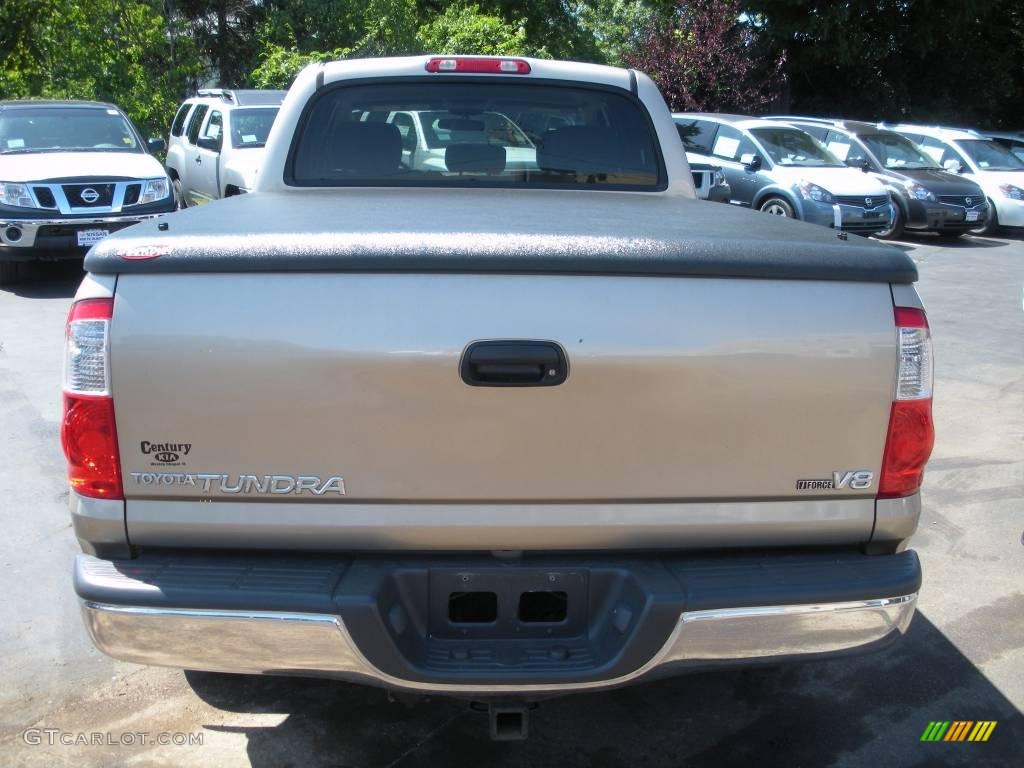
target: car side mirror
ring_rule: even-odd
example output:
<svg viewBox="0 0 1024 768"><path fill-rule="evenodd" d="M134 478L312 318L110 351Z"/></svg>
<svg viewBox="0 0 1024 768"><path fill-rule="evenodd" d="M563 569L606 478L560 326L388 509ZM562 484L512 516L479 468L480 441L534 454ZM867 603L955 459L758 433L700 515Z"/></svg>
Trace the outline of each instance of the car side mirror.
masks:
<svg viewBox="0 0 1024 768"><path fill-rule="evenodd" d="M943 164L944 169L950 172L955 173L963 173L963 167L959 160L953 159L947 159Z"/></svg>
<svg viewBox="0 0 1024 768"><path fill-rule="evenodd" d="M762 167L762 160L760 156L754 153L745 153L740 158L740 162L744 165L747 170L756 171Z"/></svg>
<svg viewBox="0 0 1024 768"><path fill-rule="evenodd" d="M147 147L150 153L156 154L155 153L166 151L166 142L163 138L153 137L148 139L147 143Z"/></svg>
<svg viewBox="0 0 1024 768"><path fill-rule="evenodd" d="M219 152L221 148L219 139L207 137L201 137L197 139L197 146L204 149L214 152Z"/></svg>

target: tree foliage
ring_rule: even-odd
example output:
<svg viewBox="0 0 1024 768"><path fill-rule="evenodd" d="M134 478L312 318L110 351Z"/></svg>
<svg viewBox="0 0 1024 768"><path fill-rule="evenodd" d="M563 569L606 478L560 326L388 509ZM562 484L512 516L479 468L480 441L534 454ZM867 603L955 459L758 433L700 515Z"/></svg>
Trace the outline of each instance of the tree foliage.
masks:
<svg viewBox="0 0 1024 768"><path fill-rule="evenodd" d="M546 51L533 49L528 44L525 18L507 22L499 16L483 13L477 5L457 5L450 6L432 20L420 27L418 34L418 43L422 51L441 54L471 53L491 55L546 55Z"/></svg>
<svg viewBox="0 0 1024 768"><path fill-rule="evenodd" d="M788 109L797 113L835 115L853 118L924 121L1024 129L1024 4L1019 0L875 0L871 2L839 3L828 0L744 0L743 5L761 30L760 43L764 50L787 52Z"/></svg>
<svg viewBox="0 0 1024 768"><path fill-rule="evenodd" d="M666 23L659 17L652 18L635 46L623 56L627 65L646 72L656 81L673 111L716 111L758 113L771 104L780 92L782 56L773 60L759 57L755 48L758 31L754 25L741 20L738 0L678 0Z"/></svg>
<svg viewBox="0 0 1024 768"><path fill-rule="evenodd" d="M172 47L167 22L150 3L125 0L5 0L0 6L0 26L11 31L0 44L0 96L100 100L118 104L149 134L162 135L189 77L198 70L198 53L184 34Z"/></svg>
<svg viewBox="0 0 1024 768"><path fill-rule="evenodd" d="M121 105L149 133L164 133L176 104L200 85L287 87L303 65L328 59L426 52L524 54L633 66L652 73L675 108L759 111L782 83L777 109L811 114L1024 127L1024 4L1019 0L874 0L854 3L829 0L347 0L0 0L0 98L35 97L104 99Z"/></svg>

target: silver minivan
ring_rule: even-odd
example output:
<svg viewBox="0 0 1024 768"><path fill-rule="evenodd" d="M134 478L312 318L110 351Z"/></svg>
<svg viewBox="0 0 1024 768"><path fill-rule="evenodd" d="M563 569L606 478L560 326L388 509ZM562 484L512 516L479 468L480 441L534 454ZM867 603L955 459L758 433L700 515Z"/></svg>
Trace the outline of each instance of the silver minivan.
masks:
<svg viewBox="0 0 1024 768"><path fill-rule="evenodd" d="M732 203L776 215L802 220L864 235L885 231L891 227L894 212L888 191L880 181L846 165L826 149L824 145L800 129L777 122L735 115L696 113L678 113L673 115L688 154L721 167L730 186Z"/></svg>

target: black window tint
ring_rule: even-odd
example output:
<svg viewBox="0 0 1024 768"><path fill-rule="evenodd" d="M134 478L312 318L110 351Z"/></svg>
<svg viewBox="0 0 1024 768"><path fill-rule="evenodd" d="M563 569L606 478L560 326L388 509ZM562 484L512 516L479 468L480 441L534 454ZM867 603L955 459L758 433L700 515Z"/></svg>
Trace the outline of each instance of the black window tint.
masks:
<svg viewBox="0 0 1024 768"><path fill-rule="evenodd" d="M493 80L485 83L452 80L409 83L384 83L336 87L323 93L311 106L294 141L286 181L296 186L394 185L532 187L583 187L589 189L657 189L663 184L664 172L650 121L642 107L625 93L584 86L561 86ZM420 122L426 141L410 156L403 158L403 148L410 148L409 124L394 118L400 113Z"/></svg>
<svg viewBox="0 0 1024 768"><path fill-rule="evenodd" d="M822 126L813 126L800 124L796 126L801 130L809 134L818 140L826 143L826 136L830 134L829 128Z"/></svg>
<svg viewBox="0 0 1024 768"><path fill-rule="evenodd" d="M718 124L709 121L681 118L676 118L675 121L678 132L686 150L703 154L710 154L712 143Z"/></svg>
<svg viewBox="0 0 1024 768"><path fill-rule="evenodd" d="M389 118L389 121L398 128L401 136L402 147L404 151L413 151L417 148L418 139L417 134L412 116L407 113L397 113Z"/></svg>
<svg viewBox="0 0 1024 768"><path fill-rule="evenodd" d="M1015 156L1022 161L1024 161L1024 140L1004 139L994 139L1008 150Z"/></svg>
<svg viewBox="0 0 1024 768"><path fill-rule="evenodd" d="M172 136L181 136L183 131L186 118L192 105L187 103L180 106L173 120L170 132Z"/></svg>
<svg viewBox="0 0 1024 768"><path fill-rule="evenodd" d="M208 110L208 105L198 105L194 111L188 124L187 135L187 139L190 144L195 144L204 118Z"/></svg>

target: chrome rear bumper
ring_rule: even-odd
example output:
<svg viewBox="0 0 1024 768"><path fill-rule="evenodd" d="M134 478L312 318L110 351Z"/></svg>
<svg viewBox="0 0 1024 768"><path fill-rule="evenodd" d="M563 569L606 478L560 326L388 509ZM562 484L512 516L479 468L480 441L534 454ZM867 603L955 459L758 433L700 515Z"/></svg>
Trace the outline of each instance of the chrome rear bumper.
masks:
<svg viewBox="0 0 1024 768"><path fill-rule="evenodd" d="M763 606L684 611L664 645L647 662L626 674L602 680L517 684L489 684L422 682L392 676L374 666L360 651L340 617L327 614L166 608L113 605L84 600L82 604L86 627L97 648L116 659L144 664L211 671L258 674L291 674L334 677L406 690L455 694L551 693L615 687L666 672L671 668L757 660L817 656L864 649L894 640L905 633L915 610L917 593L887 598L816 604Z"/></svg>

